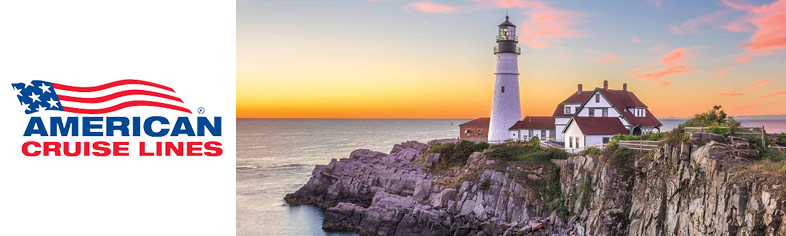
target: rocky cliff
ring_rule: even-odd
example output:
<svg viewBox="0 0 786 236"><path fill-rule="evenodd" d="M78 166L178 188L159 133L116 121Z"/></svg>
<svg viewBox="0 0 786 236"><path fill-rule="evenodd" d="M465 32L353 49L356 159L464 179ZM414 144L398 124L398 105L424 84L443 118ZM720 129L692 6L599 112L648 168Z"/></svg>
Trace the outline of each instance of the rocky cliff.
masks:
<svg viewBox="0 0 786 236"><path fill-rule="evenodd" d="M637 153L624 149L608 151L600 155L581 155L551 162L514 162L490 157L488 150L471 154L464 165L438 171L433 167L446 158L426 150L437 141L428 143L408 142L395 145L389 154L357 149L347 158L332 161L327 165L316 167L310 180L300 190L285 197L288 204L311 204L326 210L323 228L354 231L364 235L786 235L784 177L751 168L756 152L743 144L735 144L720 136L697 133L684 142L665 143L650 153Z"/></svg>

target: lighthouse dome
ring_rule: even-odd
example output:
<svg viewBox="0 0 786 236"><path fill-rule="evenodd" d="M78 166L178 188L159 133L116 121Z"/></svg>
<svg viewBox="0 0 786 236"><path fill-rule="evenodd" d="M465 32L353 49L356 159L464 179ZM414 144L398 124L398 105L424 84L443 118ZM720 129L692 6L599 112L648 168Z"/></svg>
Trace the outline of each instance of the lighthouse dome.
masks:
<svg viewBox="0 0 786 236"><path fill-rule="evenodd" d="M506 16L506 18L505 22L504 22L498 26L502 27L508 26L517 27L514 24L509 21L509 16Z"/></svg>

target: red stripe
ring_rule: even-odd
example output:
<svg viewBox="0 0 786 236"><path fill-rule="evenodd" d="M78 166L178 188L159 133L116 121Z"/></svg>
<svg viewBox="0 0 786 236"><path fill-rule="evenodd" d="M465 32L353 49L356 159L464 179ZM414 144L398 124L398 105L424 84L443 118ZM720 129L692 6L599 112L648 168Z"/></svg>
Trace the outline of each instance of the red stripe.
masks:
<svg viewBox="0 0 786 236"><path fill-rule="evenodd" d="M64 112L69 112L83 114L102 114L111 112L115 111L129 107L140 106L146 106L157 107L185 112L191 114L190 110L179 106L157 102L149 101L128 101L107 108L95 109L88 109L74 108L63 106Z"/></svg>
<svg viewBox="0 0 786 236"><path fill-rule="evenodd" d="M129 79L125 80L120 80L97 86L89 87L81 87L65 85L56 83L52 83L53 87L57 90L61 90L77 92L93 92L103 90L105 89L123 85L127 85L131 84L142 85L150 86L166 90L173 92L176 92L172 88L159 84L140 80Z"/></svg>
<svg viewBox="0 0 786 236"><path fill-rule="evenodd" d="M165 94L143 90L126 90L100 97L90 98L75 97L62 95L58 95L59 100L63 101L67 101L83 103L99 103L108 101L120 97L134 95L145 95L157 97L171 100L183 103L183 101L177 97Z"/></svg>

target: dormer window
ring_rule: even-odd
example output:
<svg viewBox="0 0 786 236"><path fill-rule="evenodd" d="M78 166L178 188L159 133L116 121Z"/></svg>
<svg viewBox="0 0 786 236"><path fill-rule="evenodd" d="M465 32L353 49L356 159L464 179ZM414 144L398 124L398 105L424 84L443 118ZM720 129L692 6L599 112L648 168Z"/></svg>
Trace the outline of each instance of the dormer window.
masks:
<svg viewBox="0 0 786 236"><path fill-rule="evenodd" d="M571 107L569 106L565 106L565 112L563 113L568 114L572 114L571 111Z"/></svg>
<svg viewBox="0 0 786 236"><path fill-rule="evenodd" d="M632 110L635 117L646 117L646 109L644 108L636 108L632 109Z"/></svg>

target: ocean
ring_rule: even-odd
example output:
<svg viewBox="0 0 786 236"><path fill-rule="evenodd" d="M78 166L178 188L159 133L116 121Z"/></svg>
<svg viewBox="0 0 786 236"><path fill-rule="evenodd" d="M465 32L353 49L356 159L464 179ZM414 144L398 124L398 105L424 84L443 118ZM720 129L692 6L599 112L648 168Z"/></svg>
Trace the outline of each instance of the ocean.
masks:
<svg viewBox="0 0 786 236"><path fill-rule="evenodd" d="M356 235L348 232L328 232L321 229L323 216L320 209L309 206L288 206L283 199L285 194L293 192L307 182L315 165L327 164L333 158L338 159L348 157L351 151L363 148L388 153L394 144L412 140L423 142L435 139L454 138L458 136L458 125L469 120L466 119L237 119L237 158L236 171L237 185L236 194L237 206L236 215L237 221L236 225L237 235L245 236L256 235ZM786 120L741 120L745 126L765 126L768 133L786 132ZM686 120L684 119L661 119L664 131L670 130Z"/></svg>

